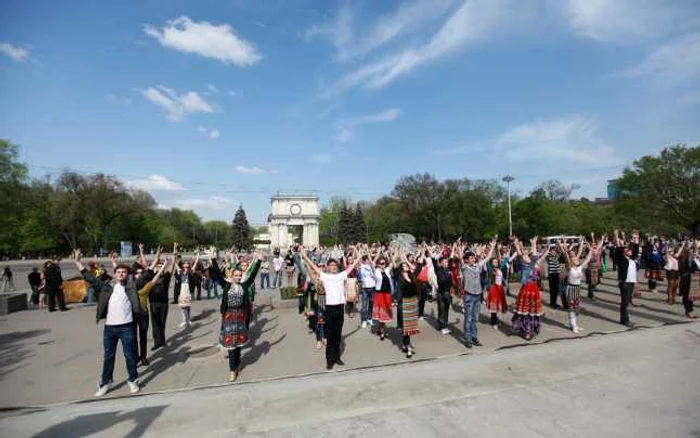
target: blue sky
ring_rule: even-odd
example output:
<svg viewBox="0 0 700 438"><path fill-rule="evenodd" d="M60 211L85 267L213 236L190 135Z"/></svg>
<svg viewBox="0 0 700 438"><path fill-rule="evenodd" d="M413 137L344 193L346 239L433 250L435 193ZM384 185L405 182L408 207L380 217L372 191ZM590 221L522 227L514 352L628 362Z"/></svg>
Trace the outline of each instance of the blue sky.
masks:
<svg viewBox="0 0 700 438"><path fill-rule="evenodd" d="M369 200L389 192L400 176L427 171L439 177L499 178L508 172L516 177L513 188L524 193L549 177L582 185L576 196L605 196L606 180L643 154L656 153L671 143L700 144L700 2L693 0L407 0L403 1L247 0L216 1L152 0L118 2L27 0L0 3L0 136L21 145L21 156L35 176L57 173L64 168L118 175L132 186L149 190L163 207L193 208L205 219L231 219L238 204L242 202L252 223L264 223L271 194L316 191L324 201L334 194Z"/></svg>

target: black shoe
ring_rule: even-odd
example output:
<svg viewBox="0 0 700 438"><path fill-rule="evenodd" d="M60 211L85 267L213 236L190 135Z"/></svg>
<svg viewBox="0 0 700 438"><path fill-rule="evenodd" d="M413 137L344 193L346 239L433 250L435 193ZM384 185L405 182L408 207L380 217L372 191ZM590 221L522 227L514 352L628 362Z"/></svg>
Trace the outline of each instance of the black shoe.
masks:
<svg viewBox="0 0 700 438"><path fill-rule="evenodd" d="M149 366L150 363L149 363L148 359L144 357L145 358L142 358L140 363L141 363L142 366Z"/></svg>
<svg viewBox="0 0 700 438"><path fill-rule="evenodd" d="M554 305L550 305L551 308L555 310L559 310L560 308L560 306L556 304L552 304Z"/></svg>
<svg viewBox="0 0 700 438"><path fill-rule="evenodd" d="M337 359L339 360L336 360L335 364L336 364L340 366L345 366L345 364L341 359Z"/></svg>
<svg viewBox="0 0 700 438"><path fill-rule="evenodd" d="M57 310L55 309L50 309L47 311L51 312L55 312Z"/></svg>
<svg viewBox="0 0 700 438"><path fill-rule="evenodd" d="M470 342L466 342L465 345L465 346L467 349L471 349L472 348L472 344Z"/></svg>
<svg viewBox="0 0 700 438"><path fill-rule="evenodd" d="M155 351L163 347L163 345L154 345L151 349L151 351Z"/></svg>
<svg viewBox="0 0 700 438"><path fill-rule="evenodd" d="M472 342L473 345L479 347L483 346L483 344L477 339L473 339Z"/></svg>
<svg viewBox="0 0 700 438"><path fill-rule="evenodd" d="M332 370L333 368L333 364L327 364L327 365L326 369L328 370Z"/></svg>
<svg viewBox="0 0 700 438"><path fill-rule="evenodd" d="M68 308L61 308L60 311L63 312L71 310Z"/></svg>
<svg viewBox="0 0 700 438"><path fill-rule="evenodd" d="M629 322L620 323L623 325L629 328L633 328L636 326L633 323L628 321Z"/></svg>
<svg viewBox="0 0 700 438"><path fill-rule="evenodd" d="M407 353L408 349L408 347L404 345L401 347L401 351L404 353Z"/></svg>

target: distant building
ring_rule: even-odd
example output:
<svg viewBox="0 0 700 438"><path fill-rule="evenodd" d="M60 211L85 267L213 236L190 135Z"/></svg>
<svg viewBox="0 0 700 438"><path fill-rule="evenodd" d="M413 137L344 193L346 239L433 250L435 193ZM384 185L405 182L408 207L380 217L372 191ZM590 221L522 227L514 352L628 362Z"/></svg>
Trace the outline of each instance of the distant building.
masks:
<svg viewBox="0 0 700 438"><path fill-rule="evenodd" d="M611 201L614 201L619 199L620 195L620 191L618 187L618 180L616 179L611 179L613 180L608 180L607 187L607 199Z"/></svg>

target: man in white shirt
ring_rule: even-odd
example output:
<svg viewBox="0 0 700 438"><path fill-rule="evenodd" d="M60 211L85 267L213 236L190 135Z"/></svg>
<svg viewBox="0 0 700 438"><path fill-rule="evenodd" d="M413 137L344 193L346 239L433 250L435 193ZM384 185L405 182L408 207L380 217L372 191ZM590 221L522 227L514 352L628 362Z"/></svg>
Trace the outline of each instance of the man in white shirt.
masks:
<svg viewBox="0 0 700 438"><path fill-rule="evenodd" d="M273 288L282 287L282 269L284 264L284 260L278 251L272 262L275 275L272 286Z"/></svg>
<svg viewBox="0 0 700 438"><path fill-rule="evenodd" d="M140 389L136 381L138 376L137 367L136 335L135 322L140 313L140 307L136 282L128 280L129 274L129 267L122 264L115 267L115 283L111 284L108 275L97 279L90 270L85 269L81 262L81 253L80 249L74 249L74 259L76 267L81 273L83 277L99 294L97 306L97 321L105 319L103 338L104 356L102 374L95 397L103 396L111 389L117 344L120 340L124 351L128 376L127 383L132 394L137 393Z"/></svg>
<svg viewBox="0 0 700 438"><path fill-rule="evenodd" d="M325 291L326 303L325 309L326 313L326 322L324 327L327 338L326 353L327 370L332 370L334 365L344 366L341 356L340 348L344 318L345 290L345 280L350 272L358 266L360 258L355 255L355 262L344 271L338 273L338 261L334 259L330 259L327 264L328 273L324 272L313 263L308 257L304 248L301 249L301 257L306 265L308 271L313 273L319 277Z"/></svg>

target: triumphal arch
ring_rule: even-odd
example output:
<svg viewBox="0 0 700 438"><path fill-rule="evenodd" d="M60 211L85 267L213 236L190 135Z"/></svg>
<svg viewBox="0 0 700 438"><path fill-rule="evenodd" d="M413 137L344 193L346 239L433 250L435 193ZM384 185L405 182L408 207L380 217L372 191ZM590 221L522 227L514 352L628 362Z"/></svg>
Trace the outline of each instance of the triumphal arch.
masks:
<svg viewBox="0 0 700 438"><path fill-rule="evenodd" d="M270 237L271 247L285 249L295 243L301 243L309 247L319 246L319 223L320 209L318 197L309 195L276 195L271 198L271 214L268 219L268 232Z"/></svg>

